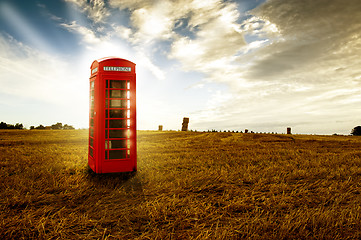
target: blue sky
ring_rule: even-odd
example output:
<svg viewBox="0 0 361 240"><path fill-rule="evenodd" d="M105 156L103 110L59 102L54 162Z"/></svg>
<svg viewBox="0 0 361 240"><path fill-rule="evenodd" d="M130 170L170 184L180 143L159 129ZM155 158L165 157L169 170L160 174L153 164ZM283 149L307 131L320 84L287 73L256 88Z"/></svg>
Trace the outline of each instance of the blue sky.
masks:
<svg viewBox="0 0 361 240"><path fill-rule="evenodd" d="M137 104L139 129L157 129L158 125L163 125L165 129L180 130L183 117L190 117L190 129L243 130L247 128L256 132L285 132L288 126L295 133L328 134L338 133L347 135L354 126L361 125L361 38L361 2L357 0L300 1L264 0L227 1L209 0L171 0L158 1L136 0L79 1L71 0L34 1L0 0L0 120L9 123L22 122L25 126L50 125L60 121L82 129L88 127L88 88L89 68L93 60L114 55L137 63Z"/></svg>

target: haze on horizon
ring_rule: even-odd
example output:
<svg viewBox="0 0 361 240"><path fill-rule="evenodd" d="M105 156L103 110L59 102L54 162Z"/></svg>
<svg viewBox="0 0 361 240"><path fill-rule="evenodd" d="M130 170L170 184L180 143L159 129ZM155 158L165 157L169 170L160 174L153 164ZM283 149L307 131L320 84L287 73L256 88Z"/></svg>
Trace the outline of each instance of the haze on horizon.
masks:
<svg viewBox="0 0 361 240"><path fill-rule="evenodd" d="M72 125L77 128L88 128L88 80L92 61L101 57L115 56L127 59L137 64L137 112L139 129L157 129L158 125L163 125L165 129L180 130L183 117L190 117L189 129L197 130L242 130L247 129L257 132L285 132L287 127L292 127L292 133L329 134L349 134L352 128L361 124L361 2L357 0L306 0L302 1L294 0L238 0L232 1L210 0L167 0L161 1L133 0L56 0L52 1L38 0L0 0L0 120L12 124L20 122L26 126L49 125L60 122Z"/></svg>

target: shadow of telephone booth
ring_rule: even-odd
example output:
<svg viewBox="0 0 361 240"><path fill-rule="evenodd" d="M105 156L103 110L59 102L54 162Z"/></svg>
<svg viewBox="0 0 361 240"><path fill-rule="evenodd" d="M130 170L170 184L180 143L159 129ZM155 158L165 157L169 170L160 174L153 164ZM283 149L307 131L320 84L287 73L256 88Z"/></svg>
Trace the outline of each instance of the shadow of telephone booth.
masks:
<svg viewBox="0 0 361 240"><path fill-rule="evenodd" d="M102 58L93 62L91 66L90 87L89 135L88 159L88 163L91 169L96 173L132 172L137 170L136 131L136 79L135 64L127 60L119 58Z"/></svg>

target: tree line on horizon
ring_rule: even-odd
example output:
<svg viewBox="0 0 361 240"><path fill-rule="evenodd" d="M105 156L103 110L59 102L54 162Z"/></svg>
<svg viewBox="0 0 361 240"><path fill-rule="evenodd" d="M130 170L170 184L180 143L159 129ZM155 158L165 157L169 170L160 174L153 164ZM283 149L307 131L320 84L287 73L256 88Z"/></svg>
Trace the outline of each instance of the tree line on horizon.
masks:
<svg viewBox="0 0 361 240"><path fill-rule="evenodd" d="M16 125L10 124L8 124L4 122L1 122L0 125L0 129L24 129L23 124L19 123L14 124Z"/></svg>
<svg viewBox="0 0 361 240"><path fill-rule="evenodd" d="M47 129L56 130L74 130L75 128L73 126L66 124L63 125L63 124L59 122L50 126L46 126L40 125L38 127L30 126L30 130L37 129L43 130Z"/></svg>
<svg viewBox="0 0 361 240"><path fill-rule="evenodd" d="M30 126L30 130L36 129L41 130L51 129L52 130L71 130L75 129L72 125L64 124L57 122L59 123L54 124L50 126L44 126L40 124L40 125L36 127L34 126ZM16 123L15 125L11 124L8 124L4 122L1 122L0 125L0 129L18 129L22 130L25 129L22 123Z"/></svg>

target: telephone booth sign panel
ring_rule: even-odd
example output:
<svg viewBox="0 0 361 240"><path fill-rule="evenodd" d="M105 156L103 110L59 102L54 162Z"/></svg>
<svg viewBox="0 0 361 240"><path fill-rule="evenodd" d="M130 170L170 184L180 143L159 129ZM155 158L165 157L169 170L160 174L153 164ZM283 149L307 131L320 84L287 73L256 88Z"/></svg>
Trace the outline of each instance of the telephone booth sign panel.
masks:
<svg viewBox="0 0 361 240"><path fill-rule="evenodd" d="M93 62L91 66L90 87L89 135L89 140L88 163L93 172L100 173L128 172L137 170L136 131L136 81L135 64L127 60L119 58L102 58Z"/></svg>

